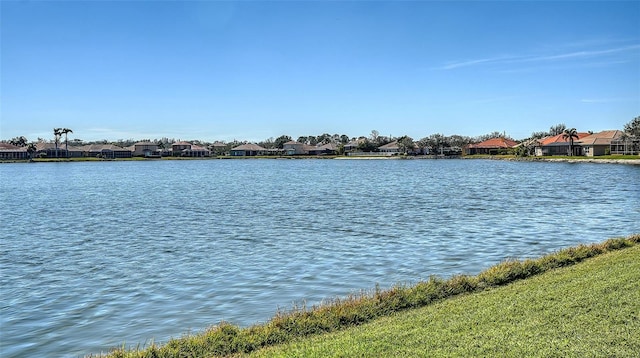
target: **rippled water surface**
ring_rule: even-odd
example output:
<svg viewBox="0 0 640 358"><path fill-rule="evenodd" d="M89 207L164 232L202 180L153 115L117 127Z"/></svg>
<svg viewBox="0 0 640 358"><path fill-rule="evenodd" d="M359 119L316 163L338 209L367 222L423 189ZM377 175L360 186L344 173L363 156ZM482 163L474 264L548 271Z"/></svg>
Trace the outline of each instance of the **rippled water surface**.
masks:
<svg viewBox="0 0 640 358"><path fill-rule="evenodd" d="M294 302L313 304L325 299L373 287L415 282L431 275L474 274L504 259L537 256L567 246L640 232L640 167L627 165L547 163L465 160L214 160L206 161L175 161L0 164L0 271L1 275L0 354L3 358L32 356L71 357L106 351L115 346L144 344L152 339L158 342L203 329L224 319L244 326L268 320L278 308L290 308Z"/></svg>

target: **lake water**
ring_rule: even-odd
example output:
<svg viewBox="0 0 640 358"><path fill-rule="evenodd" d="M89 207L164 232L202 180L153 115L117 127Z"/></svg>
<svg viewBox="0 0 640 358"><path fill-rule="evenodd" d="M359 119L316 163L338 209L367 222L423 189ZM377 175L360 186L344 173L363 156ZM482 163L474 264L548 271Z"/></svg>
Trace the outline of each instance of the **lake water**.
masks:
<svg viewBox="0 0 640 358"><path fill-rule="evenodd" d="M324 299L399 283L413 283L434 274L444 277L459 273L474 274L506 258L534 257L568 246L640 232L640 166L623 165L516 162L481 160L209 160L201 161L173 161L0 164L0 270L1 276L0 357L72 357L108 351L110 347L162 342L225 320L245 326L270 319L278 308L290 308L294 302L312 305Z"/></svg>

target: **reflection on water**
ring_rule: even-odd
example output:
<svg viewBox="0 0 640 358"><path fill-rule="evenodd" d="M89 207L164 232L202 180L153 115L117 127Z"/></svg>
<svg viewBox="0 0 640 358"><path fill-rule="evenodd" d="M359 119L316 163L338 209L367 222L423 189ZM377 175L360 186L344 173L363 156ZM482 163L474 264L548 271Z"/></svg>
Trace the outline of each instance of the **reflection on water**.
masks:
<svg viewBox="0 0 640 358"><path fill-rule="evenodd" d="M0 260L2 298L0 350L2 357L45 356L73 356L104 351L116 346L166 340L225 320L244 325L265 321L277 310L305 300L308 306L325 299L380 285L385 288L396 283L413 283L430 275L473 274L504 259L537 256L567 246L640 232L640 168L634 166L595 164L533 163L469 160L373 160L363 161L305 160L281 161L271 160L202 161L0 164L1 193Z"/></svg>

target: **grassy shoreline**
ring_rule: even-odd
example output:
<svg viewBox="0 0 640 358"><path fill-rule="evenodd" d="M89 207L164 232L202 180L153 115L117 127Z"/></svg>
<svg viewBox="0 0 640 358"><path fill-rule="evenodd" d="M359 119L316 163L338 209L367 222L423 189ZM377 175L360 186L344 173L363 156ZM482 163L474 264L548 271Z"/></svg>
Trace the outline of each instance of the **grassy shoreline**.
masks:
<svg viewBox="0 0 640 358"><path fill-rule="evenodd" d="M309 155L300 155L298 156L253 156L247 157L243 156L191 157L173 157L151 158L138 157L110 159L103 159L90 157L76 158L38 158L31 160L0 160L0 163L41 163L64 162L102 162L125 161L138 161L189 160L238 160L261 159L295 160L306 159L316 159L325 160L329 159L346 160L405 160L409 159L426 160L455 159L473 159L539 162L591 163L624 164L640 165L640 157L636 155L611 155L594 157L572 156L520 157L513 155L465 155L457 157L447 158L443 158L431 156L349 156L329 155L325 156Z"/></svg>
<svg viewBox="0 0 640 358"><path fill-rule="evenodd" d="M425 307L459 295L488 291L501 286L559 268L573 265L595 256L625 248L632 247L640 243L640 233L624 238L610 239L598 244L582 245L561 250L537 259L519 260L507 260L486 270L475 276L458 275L445 280L434 276L413 286L396 286L388 290L376 290L372 292L336 299L320 306L309 308L304 307L294 309L288 312L279 312L269 321L263 324L243 328L224 322L201 333L171 340L163 345L152 344L146 348L129 350L124 347L115 349L106 357L205 357L234 355L253 352L263 348L291 342L302 338L340 331L347 328L359 326L376 320L410 310Z"/></svg>
<svg viewBox="0 0 640 358"><path fill-rule="evenodd" d="M640 282L640 244L636 246L594 257L579 264L556 269L537 276L485 291L457 296L424 307L397 313L360 326L327 334L303 338L281 345L269 347L246 355L252 357L448 357L637 357L640 350Z"/></svg>

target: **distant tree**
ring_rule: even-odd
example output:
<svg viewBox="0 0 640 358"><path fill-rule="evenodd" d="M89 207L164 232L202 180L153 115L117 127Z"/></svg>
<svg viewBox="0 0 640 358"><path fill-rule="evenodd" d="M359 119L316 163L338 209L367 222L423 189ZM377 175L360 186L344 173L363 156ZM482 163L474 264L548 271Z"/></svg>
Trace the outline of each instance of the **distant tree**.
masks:
<svg viewBox="0 0 640 358"><path fill-rule="evenodd" d="M367 138L360 138L362 139L358 144L358 150L365 152L374 152L378 151L378 145Z"/></svg>
<svg viewBox="0 0 640 358"><path fill-rule="evenodd" d="M306 136L302 136L298 137L296 141L300 143L307 144L308 140L308 137Z"/></svg>
<svg viewBox="0 0 640 358"><path fill-rule="evenodd" d="M430 148L429 141L427 137L425 137L415 142L415 143L419 150L421 154L427 154L427 153L426 149Z"/></svg>
<svg viewBox="0 0 640 358"><path fill-rule="evenodd" d="M530 137L532 139L541 139L545 137L549 136L549 133L544 131L540 131L538 132L533 132Z"/></svg>
<svg viewBox="0 0 640 358"><path fill-rule="evenodd" d="M563 139L568 139L569 141L569 151L568 155L571 156L573 155L574 139L578 139L579 137L575 128L570 128L572 129L565 129L562 136Z"/></svg>
<svg viewBox="0 0 640 358"><path fill-rule="evenodd" d="M70 129L66 128L62 128L60 133L65 135L65 149L67 158L69 157L68 148L68 133L72 133L74 132Z"/></svg>
<svg viewBox="0 0 640 358"><path fill-rule="evenodd" d="M624 128L624 132L630 137L636 138L640 138L640 116L638 116L631 120L629 123L625 124Z"/></svg>
<svg viewBox="0 0 640 358"><path fill-rule="evenodd" d="M370 136L370 140L375 143L380 143L378 142L379 136L379 132L376 130L372 130Z"/></svg>
<svg viewBox="0 0 640 358"><path fill-rule="evenodd" d="M458 147L462 148L466 145L471 143L472 139L469 137L458 135L452 135L447 138L447 141L451 147Z"/></svg>
<svg viewBox="0 0 640 358"><path fill-rule="evenodd" d="M20 137L16 137L9 140L9 143L15 146L22 147L26 146L27 144L27 138L23 136L18 136Z"/></svg>
<svg viewBox="0 0 640 358"><path fill-rule="evenodd" d="M497 131L494 131L494 132L476 137L475 140L477 142L481 142L494 138L508 138L505 134Z"/></svg>
<svg viewBox="0 0 640 358"><path fill-rule="evenodd" d="M271 149L275 147L274 141L274 137L270 137L265 140L256 144L266 149Z"/></svg>
<svg viewBox="0 0 640 358"><path fill-rule="evenodd" d="M292 139L290 136L286 135L282 135L274 140L274 147L280 149L282 149L284 144L292 140Z"/></svg>
<svg viewBox="0 0 640 358"><path fill-rule="evenodd" d="M563 134L567 128L565 124L563 123L552 126L551 126L549 131L549 135L554 136L559 134Z"/></svg>
<svg viewBox="0 0 640 358"><path fill-rule="evenodd" d="M29 158L30 162L33 158L33 152L34 154L37 150L35 143L29 143L27 146L27 151Z"/></svg>
<svg viewBox="0 0 640 358"><path fill-rule="evenodd" d="M415 145L414 140L410 137L405 135L405 136L400 137L397 142L398 144L399 149L405 154L406 154L410 151L414 151Z"/></svg>
<svg viewBox="0 0 640 358"><path fill-rule="evenodd" d="M326 133L324 133L316 137L316 139L318 144L327 144L332 142L333 138L330 134Z"/></svg>
<svg viewBox="0 0 640 358"><path fill-rule="evenodd" d="M345 144L349 143L350 139L347 135L343 134L340 137L340 143Z"/></svg>
<svg viewBox="0 0 640 358"><path fill-rule="evenodd" d="M55 148L56 154L56 158L58 158L58 147L62 133L62 128L55 128L53 129L54 137Z"/></svg>

